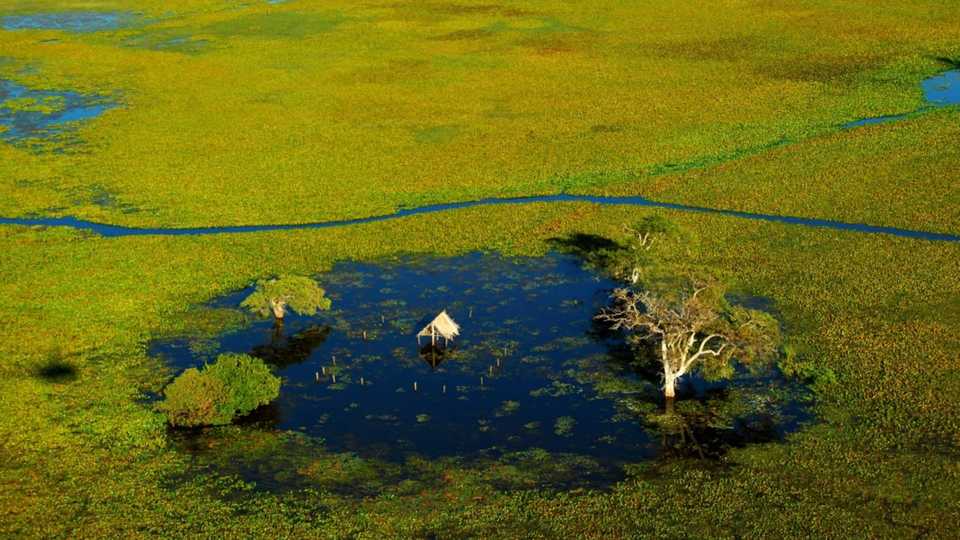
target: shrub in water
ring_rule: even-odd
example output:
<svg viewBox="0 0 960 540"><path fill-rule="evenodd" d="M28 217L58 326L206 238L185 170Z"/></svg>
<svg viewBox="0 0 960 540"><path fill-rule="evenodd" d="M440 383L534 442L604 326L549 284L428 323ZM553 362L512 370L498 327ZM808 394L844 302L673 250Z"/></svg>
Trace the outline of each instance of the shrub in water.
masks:
<svg viewBox="0 0 960 540"><path fill-rule="evenodd" d="M195 368L189 368L179 376L164 390L165 400L158 405L158 409L166 415L171 425L188 427L204 425L213 425L229 423L233 417L224 413L224 405L228 399L226 388L220 380L201 372Z"/></svg>
<svg viewBox="0 0 960 540"><path fill-rule="evenodd" d="M234 415L242 415L270 402L278 396L281 382L279 378L274 375L261 359L243 354L224 354L219 356L216 362L212 365L206 366L205 373L223 383L227 390L229 400L224 404L227 410L232 411Z"/></svg>
<svg viewBox="0 0 960 540"><path fill-rule="evenodd" d="M173 381L164 391L165 399L157 408L166 414L171 425L189 427L193 426L229 424L236 416L245 414L275 399L279 393L280 381L260 359L240 354L225 354L219 356L214 364L205 366L201 371L191 367Z"/></svg>

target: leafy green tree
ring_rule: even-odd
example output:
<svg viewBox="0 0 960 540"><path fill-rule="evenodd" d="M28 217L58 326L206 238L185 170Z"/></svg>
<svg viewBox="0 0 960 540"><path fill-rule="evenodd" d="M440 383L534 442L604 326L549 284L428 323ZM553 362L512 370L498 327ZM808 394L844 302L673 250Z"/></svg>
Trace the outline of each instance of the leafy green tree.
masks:
<svg viewBox="0 0 960 540"><path fill-rule="evenodd" d="M241 305L258 315L264 317L272 315L277 323L281 324L288 308L302 315L313 315L319 310L328 310L332 302L325 296L325 292L313 279L300 276L281 276L281 277L261 280L257 282L255 291L244 300Z"/></svg>
<svg viewBox="0 0 960 540"><path fill-rule="evenodd" d="M227 388L220 380L209 376L194 368L189 368L164 389L165 400L158 404L158 410L166 414L170 425L188 427L225 424L231 422L232 416L225 414L224 405L228 400Z"/></svg>
<svg viewBox="0 0 960 540"><path fill-rule="evenodd" d="M165 400L158 405L158 410L166 414L171 425L187 427L206 425L221 425L230 423L235 417L243 415L274 400L278 396L281 382L260 359L242 354L222 354L214 363L199 370L195 368L187 369L164 390Z"/></svg>
<svg viewBox="0 0 960 540"><path fill-rule="evenodd" d="M278 396L281 382L261 359L243 354L221 354L214 364L205 367L204 373L209 376L220 381L227 390L227 399L223 404L223 409L233 415L242 415L270 402Z"/></svg>

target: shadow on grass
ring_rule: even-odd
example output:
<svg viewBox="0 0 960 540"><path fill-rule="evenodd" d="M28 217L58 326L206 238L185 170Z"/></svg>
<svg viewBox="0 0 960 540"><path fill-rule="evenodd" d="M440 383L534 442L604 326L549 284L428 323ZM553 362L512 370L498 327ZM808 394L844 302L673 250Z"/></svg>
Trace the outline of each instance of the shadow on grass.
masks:
<svg viewBox="0 0 960 540"><path fill-rule="evenodd" d="M935 60L952 68L960 69L960 57L955 58L945 57L936 57Z"/></svg>
<svg viewBox="0 0 960 540"><path fill-rule="evenodd" d="M77 379L79 375L77 368L72 364L60 357L51 357L34 369L33 374L37 377L47 382L54 383L66 383L71 382Z"/></svg>
<svg viewBox="0 0 960 540"><path fill-rule="evenodd" d="M615 241L602 236L584 233L576 233L563 237L548 239L549 244L560 252L576 256L592 267L599 269L603 269L607 267L615 254L625 249L622 245Z"/></svg>

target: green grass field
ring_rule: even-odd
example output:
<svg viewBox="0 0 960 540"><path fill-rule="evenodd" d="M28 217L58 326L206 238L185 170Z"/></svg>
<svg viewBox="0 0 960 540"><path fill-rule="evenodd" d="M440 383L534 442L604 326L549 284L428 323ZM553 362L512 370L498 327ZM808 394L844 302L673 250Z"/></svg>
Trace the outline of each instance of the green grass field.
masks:
<svg viewBox="0 0 960 540"><path fill-rule="evenodd" d="M208 236L104 238L63 228L0 227L0 536L53 538L133 537L514 538L738 537L951 538L960 524L960 244L818 229L700 214L566 203L476 208L331 229ZM114 224L178 227L306 222L376 215L419 204L564 192L634 195L693 205L959 233L960 109L948 107L887 124L842 131L840 124L863 117L910 112L923 105L919 81L946 68L935 58L960 56L960 7L952 0L870 1L834 0L663 2L285 2L72 2L14 0L0 8L3 16L79 10L132 12L119 28L92 32L0 29L0 77L31 88L103 95L119 105L75 127L67 149L0 142L0 217L73 216ZM377 463L318 450L300 435L226 428L224 454L278 460L311 489L273 493L198 465L174 444L164 419L144 400L170 380L170 368L146 353L149 340L189 330L213 334L236 322L202 304L271 274L319 274L338 260L371 260L401 253L453 255L478 250L541 255L554 239L579 232L622 238L621 224L657 212L679 223L698 240L676 260L713 266L746 292L771 298L784 320L784 331L805 362L837 374L837 383L814 384L816 421L781 443L735 449L719 464L687 460L637 463L624 481L607 490L500 490L496 478L533 475L532 470L418 463L422 477L394 483L378 477ZM352 498L330 487L357 483L376 487L376 495ZM14 107L58 107L20 101Z"/></svg>

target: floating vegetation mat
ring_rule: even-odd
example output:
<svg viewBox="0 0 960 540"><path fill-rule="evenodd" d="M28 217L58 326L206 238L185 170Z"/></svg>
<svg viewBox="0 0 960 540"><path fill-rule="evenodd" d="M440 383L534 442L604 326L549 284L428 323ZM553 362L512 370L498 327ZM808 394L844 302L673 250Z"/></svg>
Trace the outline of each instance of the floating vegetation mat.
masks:
<svg viewBox="0 0 960 540"><path fill-rule="evenodd" d="M184 446L204 459L228 465L251 480L288 484L314 470L309 459L297 457L283 471L277 454L309 447L367 463L379 463L375 476L405 478L424 463L486 466L512 464L533 475L520 484L608 483L623 478L629 464L671 456L699 459L719 458L731 447L779 440L807 419L805 392L773 372L751 373L742 369L730 380L712 383L693 375L683 382L673 415L664 415L656 363L638 361L626 347L622 335L605 331L592 320L616 284L582 267L577 259L556 254L540 258L510 258L472 253L463 257L403 259L379 263L343 263L318 278L333 301L333 309L314 317L289 317L282 329L260 320L215 338L195 337L154 343L152 353L166 358L176 371L202 364L223 352L251 353L272 364L283 378L280 399L247 419L243 426L179 434ZM461 325L461 335L447 346L416 340L416 333L444 308ZM249 291L241 291L205 308L216 314L235 308ZM285 442L264 443L273 433L286 433ZM267 453L251 451L247 446L272 448Z"/></svg>

